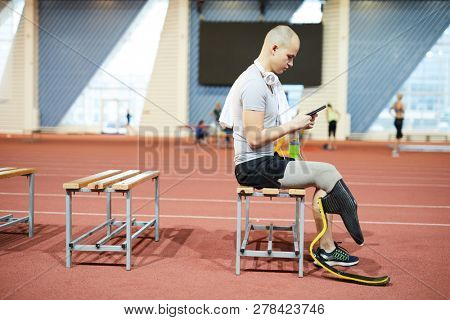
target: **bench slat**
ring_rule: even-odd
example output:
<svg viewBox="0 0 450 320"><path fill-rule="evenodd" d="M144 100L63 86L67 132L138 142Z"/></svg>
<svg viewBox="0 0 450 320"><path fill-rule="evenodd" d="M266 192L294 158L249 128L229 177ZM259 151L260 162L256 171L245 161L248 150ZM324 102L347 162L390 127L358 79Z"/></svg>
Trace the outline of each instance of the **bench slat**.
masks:
<svg viewBox="0 0 450 320"><path fill-rule="evenodd" d="M239 187L237 187L237 193L239 194L243 193L246 194L252 194L254 193L254 189L253 187L241 186Z"/></svg>
<svg viewBox="0 0 450 320"><path fill-rule="evenodd" d="M63 188L66 189L79 189L86 186L90 183L94 181L100 180L117 174L120 173L120 170L108 170L103 172L89 176L82 178L69 182L63 184Z"/></svg>
<svg viewBox="0 0 450 320"><path fill-rule="evenodd" d="M5 171L0 172L0 179L3 179L16 176L21 176L31 174L37 172L37 169L33 168L19 168L21 169L16 169Z"/></svg>
<svg viewBox="0 0 450 320"><path fill-rule="evenodd" d="M306 194L305 189L289 189L288 191L289 195L294 196L304 196Z"/></svg>
<svg viewBox="0 0 450 320"><path fill-rule="evenodd" d="M114 184L112 187L114 190L118 190L125 191L129 190L143 182L149 179L159 176L159 171L146 171L135 176L120 182Z"/></svg>
<svg viewBox="0 0 450 320"><path fill-rule="evenodd" d="M270 195L275 196L280 194L281 193L287 193L292 196L303 196L306 194L305 189L287 189L289 190L284 189L268 188L264 188L260 191L265 195ZM241 186L237 187L237 193L239 194L243 193L247 195L253 194L255 190L253 187L244 186Z"/></svg>
<svg viewBox="0 0 450 320"><path fill-rule="evenodd" d="M101 190L118 182L125 180L134 176L135 176L140 173L140 170L129 170L116 175L100 180L89 183L87 187L92 190Z"/></svg>
<svg viewBox="0 0 450 320"><path fill-rule="evenodd" d="M278 195L280 193L280 189L272 188L263 188L262 191L263 194L266 195Z"/></svg>

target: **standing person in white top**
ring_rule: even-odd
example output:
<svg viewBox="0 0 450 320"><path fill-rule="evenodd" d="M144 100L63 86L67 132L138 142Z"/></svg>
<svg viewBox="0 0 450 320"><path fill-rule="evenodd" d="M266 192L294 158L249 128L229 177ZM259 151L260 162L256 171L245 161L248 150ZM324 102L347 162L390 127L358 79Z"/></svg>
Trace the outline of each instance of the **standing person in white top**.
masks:
<svg viewBox="0 0 450 320"><path fill-rule="evenodd" d="M293 67L294 61L300 47L300 39L294 31L287 26L277 26L267 33L259 57L236 80L229 93L220 120L221 124L233 128L235 159L235 174L239 184L261 188L266 187L297 188L316 187L313 202L313 212L318 230L322 230L322 222L317 200L321 197L325 213L340 214L349 233L360 246L365 242L358 220L356 201L345 184L340 174L333 165L317 162L302 161L281 157L274 153L274 142L279 138L302 129L313 129L315 117L299 114L290 120L283 119L286 109L285 96L276 74L280 74ZM315 253L323 258L330 265L352 266L359 262L358 257L352 256L333 240L330 214L328 218L330 227L320 241L319 249Z"/></svg>

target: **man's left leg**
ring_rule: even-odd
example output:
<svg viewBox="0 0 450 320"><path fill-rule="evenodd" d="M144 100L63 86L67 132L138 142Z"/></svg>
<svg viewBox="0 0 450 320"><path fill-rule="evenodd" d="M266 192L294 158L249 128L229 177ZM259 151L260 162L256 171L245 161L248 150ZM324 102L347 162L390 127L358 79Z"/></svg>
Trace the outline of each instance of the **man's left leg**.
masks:
<svg viewBox="0 0 450 320"><path fill-rule="evenodd" d="M355 265L359 263L359 258L355 256L351 256L345 249L341 247L334 241L332 231L332 214L326 214L327 221L328 227L324 235L320 238L319 247L314 254L320 254L322 258L326 261L328 265L332 266L336 265L345 266L351 266ZM313 199L312 203L312 207L314 219L316 224L318 234L323 228L322 219L318 203L318 199L323 197L327 194L324 190L316 189Z"/></svg>

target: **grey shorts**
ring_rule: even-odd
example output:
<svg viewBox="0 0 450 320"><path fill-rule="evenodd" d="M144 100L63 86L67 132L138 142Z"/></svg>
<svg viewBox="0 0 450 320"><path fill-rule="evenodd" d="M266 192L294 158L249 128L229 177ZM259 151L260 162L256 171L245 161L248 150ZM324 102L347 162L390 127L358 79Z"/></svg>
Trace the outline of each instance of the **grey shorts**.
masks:
<svg viewBox="0 0 450 320"><path fill-rule="evenodd" d="M342 177L336 168L332 165L328 163L296 160L297 161L290 161L286 166L283 178L282 178L277 181L281 184L281 188L300 188L315 187L323 190L328 193L332 190L335 185Z"/></svg>

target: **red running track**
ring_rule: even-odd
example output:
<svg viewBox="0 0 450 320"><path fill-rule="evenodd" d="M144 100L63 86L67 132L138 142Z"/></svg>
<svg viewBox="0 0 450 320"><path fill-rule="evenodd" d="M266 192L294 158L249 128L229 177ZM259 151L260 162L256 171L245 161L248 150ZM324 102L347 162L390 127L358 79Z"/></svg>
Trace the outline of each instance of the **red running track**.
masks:
<svg viewBox="0 0 450 320"><path fill-rule="evenodd" d="M310 207L312 190L308 189L305 231L305 278L297 278L297 264L291 260L242 258L242 274L235 277L235 186L231 150L185 144L177 145L169 141L139 146L135 138L95 136L42 136L34 141L21 137L0 137L0 166L35 167L39 170L36 179L35 218L36 224L35 237L28 239L25 226L15 226L0 232L0 299L397 299L449 299L450 285L448 273L450 245L450 153L402 153L399 158L391 158L387 143L341 142L337 151L323 151L318 143L309 143L305 149L308 160L331 162L340 170L358 201L360 218L366 238L366 246L358 247L347 235L339 218L335 218L334 229L335 238L352 253L360 256L360 264L346 271L373 276L390 275L392 283L387 287L368 287L339 281L313 266L306 249L316 233ZM153 230L145 233L134 243L132 271L125 272L125 258L122 254L74 253L72 269L65 269L65 205L62 183L108 169L130 169L144 168L161 170L161 241L155 243ZM96 194L77 194L74 199L74 235L80 235L104 220L105 198ZM0 213L13 212L18 216L24 216L27 209L26 179L19 177L0 181ZM282 224L292 220L294 205L286 201L264 199L252 205L252 217ZM153 214L153 191L146 189L144 184L134 192L133 212L136 216ZM123 197L113 196L113 213L116 218L124 215ZM290 236L278 234L273 249L285 247ZM148 165L140 164L143 155L147 156ZM254 239L263 238L263 234L255 234Z"/></svg>

